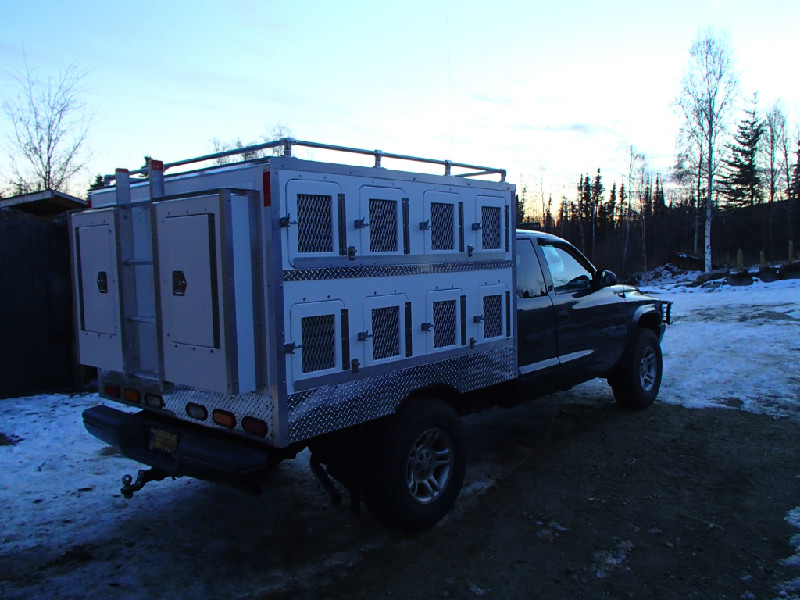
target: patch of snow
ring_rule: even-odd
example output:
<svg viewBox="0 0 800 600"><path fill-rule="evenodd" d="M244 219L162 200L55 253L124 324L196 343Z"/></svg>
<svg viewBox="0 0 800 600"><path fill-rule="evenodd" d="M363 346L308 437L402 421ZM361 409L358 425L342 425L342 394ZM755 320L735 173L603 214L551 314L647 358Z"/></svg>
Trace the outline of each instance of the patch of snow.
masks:
<svg viewBox="0 0 800 600"><path fill-rule="evenodd" d="M595 552L593 556L595 562L594 567L595 574L599 578L606 578L615 571L622 570L629 570L628 566L624 564L627 560L628 554L634 547L630 541L619 541L613 548L603 551Z"/></svg>
<svg viewBox="0 0 800 600"><path fill-rule="evenodd" d="M467 483L462 489L461 493L467 496L475 494L479 495L484 493L495 485L495 481L492 479L481 479L483 480L478 480Z"/></svg>
<svg viewBox="0 0 800 600"><path fill-rule="evenodd" d="M470 582L469 587L469 591L474 595L479 597L484 596L488 593L487 592L486 590Z"/></svg>
<svg viewBox="0 0 800 600"><path fill-rule="evenodd" d="M723 287L714 291L682 287L671 290L652 290L657 297L673 302L672 312L673 324L668 327L662 345L664 357L664 375L659 400L692 408L735 408L751 412L800 419L800 379L795 371L780 366L798 363L800 357L800 280L787 280L766 284L757 283L747 287Z"/></svg>

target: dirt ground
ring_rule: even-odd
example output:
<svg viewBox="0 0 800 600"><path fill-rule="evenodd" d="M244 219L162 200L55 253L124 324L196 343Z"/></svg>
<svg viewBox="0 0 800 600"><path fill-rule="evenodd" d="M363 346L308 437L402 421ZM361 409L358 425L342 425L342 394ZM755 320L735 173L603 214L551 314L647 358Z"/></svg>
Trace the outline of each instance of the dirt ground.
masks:
<svg viewBox="0 0 800 600"><path fill-rule="evenodd" d="M659 403L645 411L627 412L610 403L591 404L563 402L514 408L515 417L500 409L469 420L472 460L487 461L486 453L508 453L488 460L488 464L510 465L486 492L460 506L438 526L412 536L395 535L375 550L362 551L362 559L344 568L338 567L320 580L299 582L278 597L335 598L723 598L752 599L787 597L785 583L799 574L780 562L793 553L788 540L799 531L785 521L786 513L800 503L799 424L736 410L691 410ZM516 441L512 451L495 442L498 435Z"/></svg>
<svg viewBox="0 0 800 600"><path fill-rule="evenodd" d="M737 408L694 410L662 403L634 413L617 408L605 383L594 382L508 410L498 408L465 418L469 462L465 487L454 509L435 528L409 536L389 530L365 512L355 517L346 505L331 507L308 469L286 463L278 468L269 486L259 497L193 479L152 483L129 501L118 496L119 478L92 473L93 466L120 460L98 443L96 454L62 474L74 489L52 499L43 494L23 500L37 516L28 529L42 541L20 552L0 552L0 598L106 598L124 600L160 598L317 599L358 598L427 599L571 599L575 598L752 599L797 598L786 583L800 576L800 570L781 562L796 553L789 540L800 531L786 521L787 512L800 505L799 420L750 414ZM94 524L91 517L112 511L115 519ZM47 531L59 532L65 543L49 543ZM15 543L7 531L0 532L0 541Z"/></svg>

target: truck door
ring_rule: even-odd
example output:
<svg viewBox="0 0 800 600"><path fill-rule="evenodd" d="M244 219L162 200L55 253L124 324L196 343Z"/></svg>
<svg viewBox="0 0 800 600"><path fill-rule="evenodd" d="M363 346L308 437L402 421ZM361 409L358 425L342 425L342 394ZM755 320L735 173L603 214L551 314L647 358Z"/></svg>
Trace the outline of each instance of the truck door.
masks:
<svg viewBox="0 0 800 600"><path fill-rule="evenodd" d="M602 373L613 365L625 343L626 331L624 300L609 287L600 288L593 282L594 268L577 250L568 244L549 240L540 240L539 244L552 280L553 290L551 294L556 315L559 361L563 364L583 365L595 376Z"/></svg>
<svg viewBox="0 0 800 600"><path fill-rule="evenodd" d="M519 368L521 375L558 365L557 352L555 318L552 300L548 294L544 277L531 240L526 238L516 240L516 275L517 315Z"/></svg>

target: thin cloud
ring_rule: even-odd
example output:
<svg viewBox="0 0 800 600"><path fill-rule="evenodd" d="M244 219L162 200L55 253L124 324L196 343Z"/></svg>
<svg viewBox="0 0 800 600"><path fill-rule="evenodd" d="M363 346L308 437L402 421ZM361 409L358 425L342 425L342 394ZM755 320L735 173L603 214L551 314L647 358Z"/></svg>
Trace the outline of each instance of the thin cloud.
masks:
<svg viewBox="0 0 800 600"><path fill-rule="evenodd" d="M472 95L475 100L493 105L506 106L512 106L516 104L514 100L508 97L497 94L488 95L481 93L476 93Z"/></svg>
<svg viewBox="0 0 800 600"><path fill-rule="evenodd" d="M515 127L521 130L548 133L571 133L580 135L591 136L611 135L617 137L621 135L619 132L603 125L581 122L567 123L552 125L544 125L522 124Z"/></svg>

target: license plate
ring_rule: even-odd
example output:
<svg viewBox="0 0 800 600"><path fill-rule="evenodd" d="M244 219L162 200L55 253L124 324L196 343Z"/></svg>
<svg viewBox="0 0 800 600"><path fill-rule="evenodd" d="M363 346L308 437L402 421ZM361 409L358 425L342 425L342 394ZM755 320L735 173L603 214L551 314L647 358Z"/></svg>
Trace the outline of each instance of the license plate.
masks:
<svg viewBox="0 0 800 600"><path fill-rule="evenodd" d="M178 443L178 434L166 430L155 428L151 428L150 433L150 449L167 453L174 456L176 452Z"/></svg>

